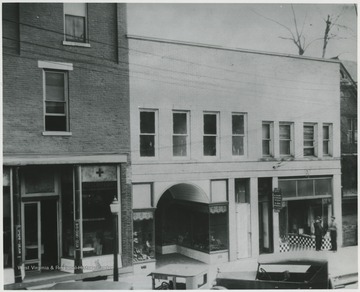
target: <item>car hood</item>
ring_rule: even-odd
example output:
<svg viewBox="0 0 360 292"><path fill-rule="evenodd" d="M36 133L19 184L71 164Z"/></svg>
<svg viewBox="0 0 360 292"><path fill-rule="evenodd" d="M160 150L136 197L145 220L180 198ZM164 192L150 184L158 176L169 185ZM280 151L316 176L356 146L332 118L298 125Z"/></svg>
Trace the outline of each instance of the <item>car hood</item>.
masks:
<svg viewBox="0 0 360 292"><path fill-rule="evenodd" d="M256 271L252 271L250 272L247 271L243 272L227 272L219 273L216 278L223 279L229 279L246 280L255 280L257 272Z"/></svg>

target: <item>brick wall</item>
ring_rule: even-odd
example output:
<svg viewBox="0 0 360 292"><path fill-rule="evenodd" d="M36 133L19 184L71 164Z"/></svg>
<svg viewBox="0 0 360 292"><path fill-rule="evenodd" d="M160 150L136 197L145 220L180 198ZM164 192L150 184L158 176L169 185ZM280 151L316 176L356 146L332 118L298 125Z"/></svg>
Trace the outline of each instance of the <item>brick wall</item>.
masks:
<svg viewBox="0 0 360 292"><path fill-rule="evenodd" d="M3 73L4 82L3 95L3 124L4 154L28 153L51 154L123 152L129 152L129 109L128 66L127 51L127 41L125 37L126 29L125 4L98 4L92 3L88 5L88 27L90 48L67 46L63 46L64 34L63 4L57 3L21 3L19 9L19 23L20 54L15 52L4 52ZM69 72L69 104L70 128L71 136L43 136L44 127L43 84L42 69L38 67L38 60L72 63L75 70ZM14 7L4 4L3 15L16 15ZM16 31L13 21L10 30ZM4 31L9 26L4 26Z"/></svg>

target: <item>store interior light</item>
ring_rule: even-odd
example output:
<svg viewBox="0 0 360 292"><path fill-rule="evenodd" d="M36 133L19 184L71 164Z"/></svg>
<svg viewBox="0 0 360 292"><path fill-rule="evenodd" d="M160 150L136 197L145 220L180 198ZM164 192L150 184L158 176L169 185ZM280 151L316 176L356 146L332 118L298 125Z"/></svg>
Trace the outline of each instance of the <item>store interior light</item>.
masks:
<svg viewBox="0 0 360 292"><path fill-rule="evenodd" d="M111 213L114 214L114 215L119 213L120 206L119 202L116 197L115 195L114 198L111 204L110 205Z"/></svg>

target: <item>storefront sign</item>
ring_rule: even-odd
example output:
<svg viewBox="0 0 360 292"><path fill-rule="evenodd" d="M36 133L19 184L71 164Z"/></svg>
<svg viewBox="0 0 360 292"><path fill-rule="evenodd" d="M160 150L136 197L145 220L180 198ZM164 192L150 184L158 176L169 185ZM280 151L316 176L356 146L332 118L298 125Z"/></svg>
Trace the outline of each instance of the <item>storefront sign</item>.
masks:
<svg viewBox="0 0 360 292"><path fill-rule="evenodd" d="M75 241L74 246L75 244L75 250L80 250L80 224L79 220L75 220L74 228L75 230L74 229L75 233L74 231L75 236L74 241Z"/></svg>
<svg viewBox="0 0 360 292"><path fill-rule="evenodd" d="M273 208L275 212L279 212L282 208L282 194L281 189L275 188L273 192Z"/></svg>
<svg viewBox="0 0 360 292"><path fill-rule="evenodd" d="M22 248L21 237L22 239L21 230L21 225L16 225L16 244L17 252L17 256L21 256L22 254Z"/></svg>
<svg viewBox="0 0 360 292"><path fill-rule="evenodd" d="M116 181L117 179L117 170L116 166L111 165L98 165L94 166L82 166L82 182L95 182L112 181Z"/></svg>

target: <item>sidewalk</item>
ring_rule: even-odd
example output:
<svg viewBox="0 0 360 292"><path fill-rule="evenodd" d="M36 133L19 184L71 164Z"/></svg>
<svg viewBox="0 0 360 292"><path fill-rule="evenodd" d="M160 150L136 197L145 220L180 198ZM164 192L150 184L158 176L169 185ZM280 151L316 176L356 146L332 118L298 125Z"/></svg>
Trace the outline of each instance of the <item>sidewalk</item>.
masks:
<svg viewBox="0 0 360 292"><path fill-rule="evenodd" d="M323 251L315 252L315 255L319 254L319 257L328 259L328 265L329 275L332 276L349 273L354 273L358 272L358 246L351 247L340 248L337 252ZM208 278L209 288L211 288L213 280L216 278L217 271L219 268L221 272L234 271L249 271L257 269L257 259L245 259L219 264L209 265L209 269ZM146 274L138 274L136 275L131 275L120 277L118 281L123 281L132 284L134 290L152 290L152 282L150 277ZM294 256L298 257L307 252L289 252L289 254L294 254ZM189 264L193 264L191 261Z"/></svg>

